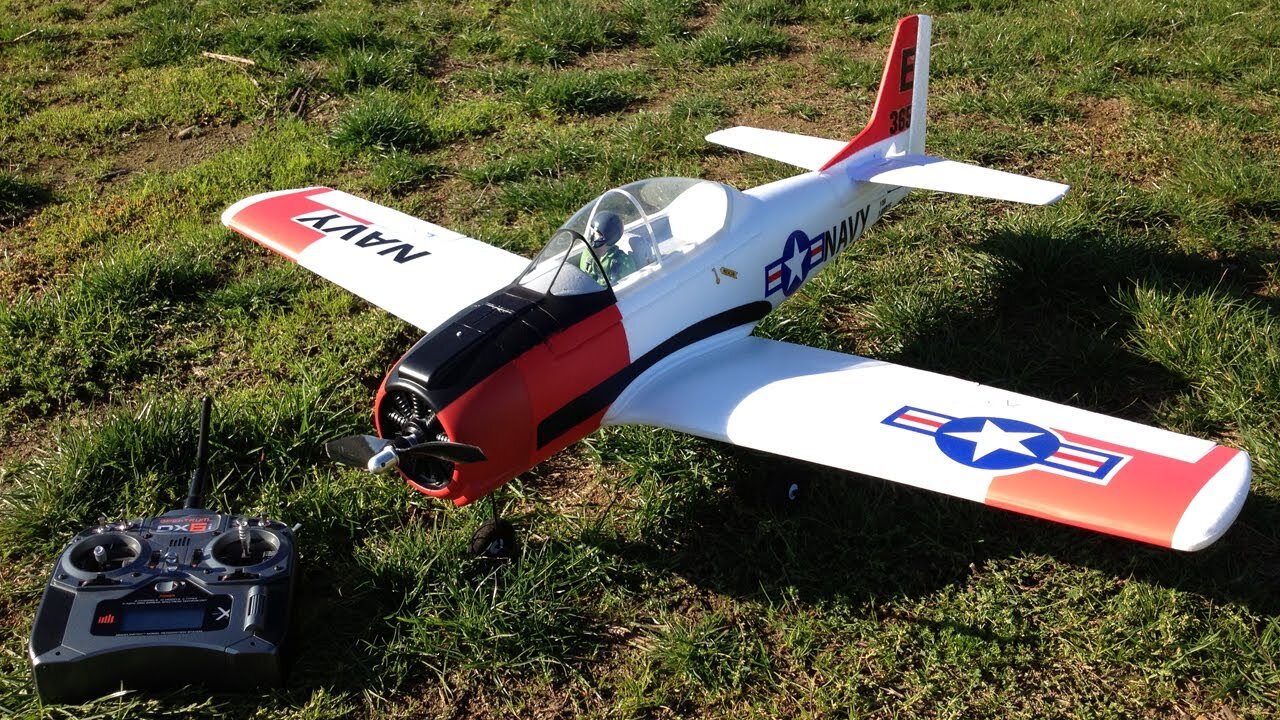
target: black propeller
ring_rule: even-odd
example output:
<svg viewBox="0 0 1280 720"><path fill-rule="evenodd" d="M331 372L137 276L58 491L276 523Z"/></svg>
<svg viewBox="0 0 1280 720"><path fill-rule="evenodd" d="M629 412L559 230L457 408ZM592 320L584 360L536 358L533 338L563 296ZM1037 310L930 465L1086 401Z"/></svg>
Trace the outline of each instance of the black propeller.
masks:
<svg viewBox="0 0 1280 720"><path fill-rule="evenodd" d="M332 459L345 464L364 468L375 455L393 443L389 440L368 435L354 435L337 439L326 443L325 448L327 455Z"/></svg>
<svg viewBox="0 0 1280 720"><path fill-rule="evenodd" d="M425 456L456 463L480 462L487 458L478 446L448 441L428 441L416 443L403 447L397 447L396 440L367 435L356 435L340 438L326 443L325 448L329 457L339 462L377 472L397 467L402 456Z"/></svg>
<svg viewBox="0 0 1280 720"><path fill-rule="evenodd" d="M431 441L419 443L398 451L401 456L411 456L415 455L432 457L456 463L467 463L483 461L487 459L484 453L478 446L450 441Z"/></svg>

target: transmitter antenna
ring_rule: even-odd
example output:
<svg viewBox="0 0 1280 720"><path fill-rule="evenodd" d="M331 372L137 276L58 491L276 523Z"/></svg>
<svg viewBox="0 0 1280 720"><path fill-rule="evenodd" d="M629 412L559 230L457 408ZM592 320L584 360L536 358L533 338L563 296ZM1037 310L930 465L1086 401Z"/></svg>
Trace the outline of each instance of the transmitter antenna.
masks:
<svg viewBox="0 0 1280 720"><path fill-rule="evenodd" d="M204 396L201 403L199 433L195 468L192 472L188 496L184 508L188 509L199 508L205 488L207 475L208 436L209 432L212 402L210 396Z"/></svg>

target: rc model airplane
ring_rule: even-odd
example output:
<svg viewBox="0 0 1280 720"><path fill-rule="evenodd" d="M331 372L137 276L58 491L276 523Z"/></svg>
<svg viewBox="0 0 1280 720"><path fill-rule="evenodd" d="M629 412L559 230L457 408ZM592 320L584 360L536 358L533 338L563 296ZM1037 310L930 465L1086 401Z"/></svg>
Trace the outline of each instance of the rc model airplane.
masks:
<svg viewBox="0 0 1280 720"><path fill-rule="evenodd" d="M398 469L417 491L464 506L603 426L640 424L674 429L715 440L916 486L1035 516L1179 550L1200 550L1221 536L1235 519L1248 492L1252 466L1244 451L966 381L859 357L751 336L755 324L822 270L913 188L1040 204L1055 202L1068 186L924 155L931 20L916 14L899 21L870 122L849 143L749 127L717 131L706 140L801 167L805 173L743 191L712 181L667 177L642 180L609 190L571 216L533 261L340 191L319 187L260 194L238 202L222 215L224 224L427 332L390 370L375 398L377 436L343 438L327 445L331 456L376 471Z"/></svg>

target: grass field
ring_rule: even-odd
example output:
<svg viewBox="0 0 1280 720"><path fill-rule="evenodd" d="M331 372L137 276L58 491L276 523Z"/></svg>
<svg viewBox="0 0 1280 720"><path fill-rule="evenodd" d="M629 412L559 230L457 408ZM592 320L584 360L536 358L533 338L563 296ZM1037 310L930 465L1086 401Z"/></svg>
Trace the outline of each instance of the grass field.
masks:
<svg viewBox="0 0 1280 720"><path fill-rule="evenodd" d="M562 0L556 3L419 0L0 0L0 654L0 715L7 717L1083 717L1242 718L1280 715L1280 18L1263 0L863 1ZM321 457L323 440L369 428L371 399L385 369L417 337L413 329L221 228L217 214L236 199L267 190L327 183L527 255L575 208L607 187L651 175L698 175L744 187L790 175L791 168L706 145L704 133L740 123L844 139L865 122L896 18L920 10L935 15L929 149L940 155L1071 183L1067 199L1046 209L918 192L759 328L759 334L923 367L1243 447L1254 457L1255 486L1233 531L1197 555L1161 551L856 476L742 454L689 437L639 429L603 431L513 483L506 501L523 540L518 563L496 565L464 559L461 549L488 509L444 507L390 479L340 469ZM30 683L25 644L47 571L64 541L99 515L146 516L180 504L193 450L196 397L216 395L211 505L302 523L301 653L289 688L259 696L127 694L73 707L40 706ZM785 515L754 507L736 489L761 472L813 477L807 501ZM205 51L253 59L252 65L209 58Z"/></svg>

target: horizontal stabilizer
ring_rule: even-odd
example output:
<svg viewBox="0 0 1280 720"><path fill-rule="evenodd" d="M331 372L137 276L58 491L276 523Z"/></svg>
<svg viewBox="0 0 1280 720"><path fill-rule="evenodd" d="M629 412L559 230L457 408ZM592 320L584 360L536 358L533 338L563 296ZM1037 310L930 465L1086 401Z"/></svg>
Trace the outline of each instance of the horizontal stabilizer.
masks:
<svg viewBox="0 0 1280 720"><path fill-rule="evenodd" d="M927 155L910 154L886 159L881 162L849 169L849 178L887 185L946 192L1039 205L1049 204L1061 198L1068 189L1068 185L990 169Z"/></svg>
<svg viewBox="0 0 1280 720"><path fill-rule="evenodd" d="M817 170L845 147L845 142L746 126L739 126L714 132L706 136L707 141L793 165L808 170Z"/></svg>

